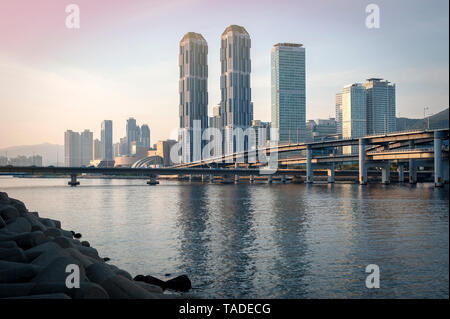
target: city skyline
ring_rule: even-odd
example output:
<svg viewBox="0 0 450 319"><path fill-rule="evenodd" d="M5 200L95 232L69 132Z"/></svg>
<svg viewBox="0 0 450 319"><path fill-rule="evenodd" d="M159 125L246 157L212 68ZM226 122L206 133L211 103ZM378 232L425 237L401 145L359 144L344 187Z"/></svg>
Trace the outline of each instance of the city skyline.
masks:
<svg viewBox="0 0 450 319"><path fill-rule="evenodd" d="M0 120L0 147L48 142L63 144L61 133L69 127L76 131L96 127L105 117L115 121L114 141L118 140L124 129L123 119L132 116L148 123L154 133L152 141L173 138L172 133L177 127L177 46L182 35L190 31L202 33L209 45L208 110L211 115L213 106L220 101L219 77L220 71L219 37L225 27L235 23L244 26L252 38L252 72L251 85L255 119L266 121L270 119L270 49L275 43L283 41L303 43L308 49L306 95L306 119L334 116L335 93L348 83L359 82L371 77L384 77L397 84L397 116L423 117L424 107L428 107L427 116L448 106L448 41L440 41L448 37L447 2L435 2L432 6L419 2L390 3L380 0L381 28L376 30L365 28L365 4L354 1L348 1L339 5L329 2L314 4L309 1L293 4L285 2L270 5L267 9L257 8L254 2L242 4L247 8L255 9L245 18L241 12L225 18L219 14L225 5L196 2L189 4L195 8L205 6L210 14L202 21L193 19L181 27L173 23L186 5L176 6L153 2L153 22L147 21L148 6L137 0L125 8L119 4L103 12L98 5L79 0L82 21L80 30L69 30L64 28L64 6L48 0L48 6L29 12L38 22L34 31L6 17L2 22L7 24L11 32L5 36L0 56L1 82L5 89L1 96L2 104L7 105ZM285 10L284 22L281 26L263 25L260 21L270 16L273 11ZM332 38L341 32L351 32L353 36L340 44ZM3 3L2 12L16 13L20 6ZM320 22L329 18L327 29L332 24L337 27L328 34ZM163 35L150 28L153 23L166 28ZM45 40L49 35L64 39L63 43ZM101 50L93 40L98 34L105 49ZM119 42L133 31L125 49ZM39 45L28 38L32 34L43 40ZM348 17L348 22L337 20L340 14ZM164 24L160 21L167 13L172 13ZM400 14L409 18L395 23ZM146 27L136 29L140 21ZM151 43L143 41L144 37L152 39ZM16 93L25 88L25 95ZM300 30L314 30L314 32L297 32ZM20 115L22 120L13 120Z"/></svg>

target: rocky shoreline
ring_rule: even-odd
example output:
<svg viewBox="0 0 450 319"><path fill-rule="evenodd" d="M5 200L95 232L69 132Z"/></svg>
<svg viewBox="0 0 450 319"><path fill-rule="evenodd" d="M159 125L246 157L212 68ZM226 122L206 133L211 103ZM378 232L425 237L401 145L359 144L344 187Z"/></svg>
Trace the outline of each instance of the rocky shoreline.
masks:
<svg viewBox="0 0 450 319"><path fill-rule="evenodd" d="M15 299L152 299L192 298L196 297L186 294L167 293L167 289L175 291L187 292L191 287L191 282L186 275L179 276L169 280L163 281L149 275L138 275L133 278L128 272L108 263L109 258L100 256L97 250L89 245L89 241L81 241L82 234L62 229L60 221L40 217L37 212L29 212L23 202L9 197L6 193L0 191L0 298Z"/></svg>

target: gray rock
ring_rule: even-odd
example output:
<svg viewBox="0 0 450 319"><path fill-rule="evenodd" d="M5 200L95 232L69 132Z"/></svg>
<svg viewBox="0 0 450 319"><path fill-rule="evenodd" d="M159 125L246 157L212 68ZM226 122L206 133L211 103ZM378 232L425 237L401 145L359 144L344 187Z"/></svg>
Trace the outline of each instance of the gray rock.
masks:
<svg viewBox="0 0 450 319"><path fill-rule="evenodd" d="M64 283L69 273L66 272L66 267L71 264L75 264L79 266L80 272L80 281L87 281L84 268L79 261L72 257L66 256L62 257L59 257L55 259L47 266L41 271L39 273L35 278L33 278L32 282L49 283L51 282Z"/></svg>
<svg viewBox="0 0 450 319"><path fill-rule="evenodd" d="M47 251L61 250L60 246L53 242L46 242L39 245L37 245L32 248L25 250L25 254L28 258L29 260L33 260L39 256L43 253Z"/></svg>
<svg viewBox="0 0 450 319"><path fill-rule="evenodd" d="M23 263L27 263L29 259L25 256L24 252L21 248L17 247L13 248L0 248L0 260L14 262Z"/></svg>
<svg viewBox="0 0 450 319"><path fill-rule="evenodd" d="M19 217L19 213L17 209L13 206L11 205L8 205L0 207L0 216L5 220L3 221L8 222L9 220L13 220Z"/></svg>
<svg viewBox="0 0 450 319"><path fill-rule="evenodd" d="M0 283L15 283L26 282L30 280L37 275L40 269L39 267L33 265L13 262L4 261L0 260Z"/></svg>
<svg viewBox="0 0 450 319"><path fill-rule="evenodd" d="M3 229L13 233L24 233L31 232L32 228L32 225L28 222L26 218L22 217L19 217L14 220L8 223Z"/></svg>

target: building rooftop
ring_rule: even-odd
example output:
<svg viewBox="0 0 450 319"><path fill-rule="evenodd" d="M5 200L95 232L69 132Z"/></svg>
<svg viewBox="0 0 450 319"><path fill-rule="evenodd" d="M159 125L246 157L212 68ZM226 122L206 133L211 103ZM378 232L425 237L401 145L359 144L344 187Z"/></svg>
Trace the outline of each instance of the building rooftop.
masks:
<svg viewBox="0 0 450 319"><path fill-rule="evenodd" d="M181 42L187 39L192 39L205 40L203 36L201 34L193 32L189 32L185 34L182 39Z"/></svg>
<svg viewBox="0 0 450 319"><path fill-rule="evenodd" d="M290 43L278 43L273 46L275 47L280 47L278 46L289 47L302 47L303 45L304 44Z"/></svg>
<svg viewBox="0 0 450 319"><path fill-rule="evenodd" d="M367 79L367 81L381 81L384 79L380 78L371 78Z"/></svg>
<svg viewBox="0 0 450 319"><path fill-rule="evenodd" d="M249 35L245 28L241 26L235 25L231 25L227 27L222 34L223 35L224 35L230 31L239 32L244 34Z"/></svg>

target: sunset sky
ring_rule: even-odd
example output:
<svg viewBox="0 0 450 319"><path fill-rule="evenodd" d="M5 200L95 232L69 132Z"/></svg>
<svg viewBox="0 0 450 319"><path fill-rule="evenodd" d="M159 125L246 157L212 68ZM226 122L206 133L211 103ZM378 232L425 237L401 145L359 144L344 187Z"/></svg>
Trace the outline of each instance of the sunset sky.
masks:
<svg viewBox="0 0 450 319"><path fill-rule="evenodd" d="M146 123L151 127L151 143L173 136L178 123L178 45L184 34L191 31L201 33L209 44L209 77L208 84L210 113L220 99L219 83L220 69L219 61L220 35L229 24L237 24L245 27L252 38L252 71L251 84L255 119L270 121L270 48L277 42L303 43L306 48L307 84L307 119L334 117L334 96L344 85L354 82L362 82L371 77L382 77L397 85L397 116L423 117L424 107L429 106L429 115L449 106L448 0L361 1L357 0L299 1L239 1L191 0L187 1L121 0L42 0L38 1L16 0L12 1L0 0L0 147L48 142L62 144L65 130L93 130L95 139L99 137L101 120L113 120L114 142L125 135L125 121L130 116L135 117L139 125ZM366 7L370 2L380 6L380 29L369 29L365 27ZM71 3L80 5L80 29L67 29L65 6Z"/></svg>

